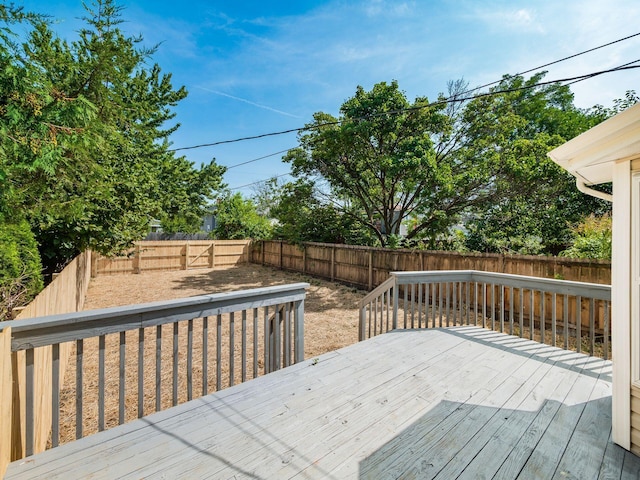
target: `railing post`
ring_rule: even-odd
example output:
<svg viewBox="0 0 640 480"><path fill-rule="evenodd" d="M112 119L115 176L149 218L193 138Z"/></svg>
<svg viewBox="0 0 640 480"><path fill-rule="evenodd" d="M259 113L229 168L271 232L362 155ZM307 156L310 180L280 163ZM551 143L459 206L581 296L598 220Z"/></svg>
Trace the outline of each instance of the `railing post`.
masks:
<svg viewBox="0 0 640 480"><path fill-rule="evenodd" d="M359 314L359 341L362 341L366 339L366 306L362 306L360 309Z"/></svg>
<svg viewBox="0 0 640 480"><path fill-rule="evenodd" d="M0 478L3 478L7 467L11 460L12 420L12 394L13 382L11 352L11 328L9 327L0 332Z"/></svg>
<svg viewBox="0 0 640 480"><path fill-rule="evenodd" d="M294 346L294 364L304 360L304 300L295 301L295 305Z"/></svg>

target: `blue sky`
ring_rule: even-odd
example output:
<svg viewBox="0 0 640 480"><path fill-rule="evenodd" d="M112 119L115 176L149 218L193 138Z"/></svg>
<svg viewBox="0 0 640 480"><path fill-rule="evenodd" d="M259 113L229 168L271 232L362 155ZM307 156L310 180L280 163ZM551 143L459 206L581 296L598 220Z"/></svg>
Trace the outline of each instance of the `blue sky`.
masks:
<svg viewBox="0 0 640 480"><path fill-rule="evenodd" d="M342 102L354 94L357 84L369 90L376 82L397 80L411 101L418 95L434 98L446 89L447 81L464 77L472 86L483 84L617 39L640 32L640 4L639 0L457 1L308 1L208 1L122 0L125 32L143 35L146 45L160 44L153 60L173 76L174 86L186 86L190 94L176 109L181 128L170 138L176 148L301 127L318 111L336 114ZM295 133L285 135L183 152L196 164L215 157L219 164L230 166L294 147L297 143ZM547 79L557 79L607 69L640 58L640 36L624 42L548 68ZM640 91L640 70L610 74L573 85L577 106L610 105L614 98L623 97L626 90ZM81 0L15 0L29 10L50 14L58 21L54 28L61 36L72 38L84 13ZM281 162L281 154L228 170L224 180L232 189L288 172L290 166ZM238 189L246 196L252 195L252 186Z"/></svg>

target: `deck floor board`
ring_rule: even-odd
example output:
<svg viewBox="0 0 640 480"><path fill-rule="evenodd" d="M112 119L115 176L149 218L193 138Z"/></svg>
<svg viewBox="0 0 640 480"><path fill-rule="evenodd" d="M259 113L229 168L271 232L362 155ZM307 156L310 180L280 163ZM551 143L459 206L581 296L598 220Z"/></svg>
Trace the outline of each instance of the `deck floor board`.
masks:
<svg viewBox="0 0 640 480"><path fill-rule="evenodd" d="M611 443L611 363L526 340L474 327L391 332L216 393L11 464L5 478L160 478L316 478L320 479L375 478L585 478L624 479L640 477L640 458Z"/></svg>

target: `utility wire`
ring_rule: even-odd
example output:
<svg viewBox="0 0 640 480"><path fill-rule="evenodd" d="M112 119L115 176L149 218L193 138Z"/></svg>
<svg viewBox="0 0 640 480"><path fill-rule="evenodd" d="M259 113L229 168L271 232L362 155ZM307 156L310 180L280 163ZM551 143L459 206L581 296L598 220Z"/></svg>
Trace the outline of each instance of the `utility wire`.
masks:
<svg viewBox="0 0 640 480"><path fill-rule="evenodd" d="M530 89L546 85L567 82L565 85L569 85L601 75L613 72L640 68L640 65L634 65L632 64L640 62L640 58L614 68L595 72L579 76L541 82L531 85L473 95L466 97L450 99L446 99L422 105L375 114L370 115L368 118L384 115L392 115L449 103L462 102L474 99L492 96L505 93L511 93ZM288 175L292 175L290 171L287 173L261 180L237 187L231 188L230 190L236 190L264 182L272 178L277 178ZM343 122L343 119L338 121L328 122L310 127L303 127L295 131L301 131L310 130L324 126L335 125ZM280 132L274 132L267 135L276 135ZM351 120L362 120L365 118L356 118ZM242 141L242 139L238 139L234 141ZM270 156L277 155L277 153L269 155ZM258 137L249 137L252 138L260 138Z"/></svg>
<svg viewBox="0 0 640 480"><path fill-rule="evenodd" d="M564 57L560 59L523 71L510 76L517 76L526 74L552 65L557 64L562 62L597 50L635 37L640 36L640 32L633 34L590 49L582 51L578 53ZM477 87L469 91L465 92L466 93L477 90L496 84L500 83L501 80L497 80Z"/></svg>
<svg viewBox="0 0 640 480"><path fill-rule="evenodd" d="M229 190L231 191L240 189L265 182L271 179L279 178L284 176L291 175L292 175L291 171L286 173L275 176L272 176L266 179L261 180L257 181L244 185L236 187L230 188Z"/></svg>
<svg viewBox="0 0 640 480"><path fill-rule="evenodd" d="M266 155L250 160L246 161L226 167L227 170L251 163L267 158L283 153L287 152L293 148L295 148L296 147L293 147L273 153Z"/></svg>
<svg viewBox="0 0 640 480"><path fill-rule="evenodd" d="M407 108L375 113L365 117L350 118L308 126L295 128L274 132L203 144L173 149L168 151L180 151L240 142L291 133L317 129L323 127L341 124L345 121L364 120L381 116L397 114L453 103L459 103L485 97L526 90L535 88L541 86L569 82L574 83L608 73L625 70L635 69L640 67L631 65L635 61L614 68L577 76L547 81L539 82L535 84L512 88L481 93L469 96L449 98Z"/></svg>

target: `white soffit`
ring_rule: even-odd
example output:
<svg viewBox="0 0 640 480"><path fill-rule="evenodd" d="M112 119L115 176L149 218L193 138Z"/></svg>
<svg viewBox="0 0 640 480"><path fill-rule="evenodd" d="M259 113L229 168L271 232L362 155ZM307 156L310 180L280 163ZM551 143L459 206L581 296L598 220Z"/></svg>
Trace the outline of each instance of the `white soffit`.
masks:
<svg viewBox="0 0 640 480"><path fill-rule="evenodd" d="M615 161L640 156L640 103L631 107L585 132L548 153L550 158L573 175L581 179L588 185L610 182L612 178L612 168Z"/></svg>

